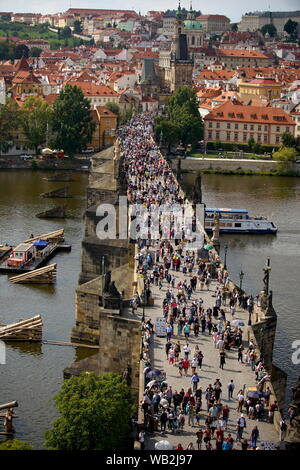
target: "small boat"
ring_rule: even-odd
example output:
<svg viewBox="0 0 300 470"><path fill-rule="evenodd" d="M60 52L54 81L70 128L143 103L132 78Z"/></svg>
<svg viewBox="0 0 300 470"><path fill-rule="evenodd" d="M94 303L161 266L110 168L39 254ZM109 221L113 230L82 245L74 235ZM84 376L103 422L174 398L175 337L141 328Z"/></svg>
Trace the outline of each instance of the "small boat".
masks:
<svg viewBox="0 0 300 470"><path fill-rule="evenodd" d="M214 227L214 220L215 214L219 214L219 219L220 233L242 233L265 234L276 234L277 230L278 230L275 224L264 217L251 217L246 209L216 208L205 208L205 230L208 232L212 232Z"/></svg>

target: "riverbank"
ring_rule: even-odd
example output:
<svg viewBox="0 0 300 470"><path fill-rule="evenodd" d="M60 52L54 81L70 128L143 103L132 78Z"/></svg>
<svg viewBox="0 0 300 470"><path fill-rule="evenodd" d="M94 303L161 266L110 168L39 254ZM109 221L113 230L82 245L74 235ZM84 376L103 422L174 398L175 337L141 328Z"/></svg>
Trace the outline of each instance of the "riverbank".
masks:
<svg viewBox="0 0 300 470"><path fill-rule="evenodd" d="M61 170L66 171L76 171L85 172L89 171L90 165L90 157L79 157L70 158L62 160L54 159L41 159L23 160L17 156L12 156L10 157L0 157L0 170L28 170L57 171Z"/></svg>
<svg viewBox="0 0 300 470"><path fill-rule="evenodd" d="M277 161L263 160L228 159L212 158L199 158L190 157L181 160L181 171L186 172L199 171L203 173L212 174L245 175L279 176L291 176L300 177L300 164L289 162L287 169L280 168ZM177 160L172 160L172 168L175 170L177 166Z"/></svg>

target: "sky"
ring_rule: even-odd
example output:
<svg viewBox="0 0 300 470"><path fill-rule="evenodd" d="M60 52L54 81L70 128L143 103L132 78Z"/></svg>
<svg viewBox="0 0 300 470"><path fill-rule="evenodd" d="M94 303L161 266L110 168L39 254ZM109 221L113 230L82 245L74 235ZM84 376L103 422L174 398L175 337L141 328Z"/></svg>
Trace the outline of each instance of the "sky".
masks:
<svg viewBox="0 0 300 470"><path fill-rule="evenodd" d="M74 8L133 9L137 12L141 11L143 14L150 10L155 10L164 11L168 9L174 9L178 4L178 0L112 0L109 3L104 0L14 0L12 3L7 0L0 0L0 11L5 12L5 11L22 12L43 13L41 14L63 12L67 10L70 6ZM232 22L236 22L240 21L242 14L252 11L266 11L270 9L272 11L294 11L300 9L299 0L253 0L250 2L246 0L211 0L207 1L193 0L193 8L197 10L201 10L203 14L223 14L230 18ZM189 9L190 5L190 0L181 0L181 6Z"/></svg>

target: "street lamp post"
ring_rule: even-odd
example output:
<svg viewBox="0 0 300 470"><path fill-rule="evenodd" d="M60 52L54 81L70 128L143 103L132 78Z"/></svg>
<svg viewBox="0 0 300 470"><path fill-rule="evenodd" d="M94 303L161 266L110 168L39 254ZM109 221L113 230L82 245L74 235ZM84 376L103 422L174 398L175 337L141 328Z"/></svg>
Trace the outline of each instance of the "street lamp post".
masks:
<svg viewBox="0 0 300 470"><path fill-rule="evenodd" d="M225 245L224 250L224 255L225 253L224 260L224 269L227 270L227 255L228 247L229 246Z"/></svg>
<svg viewBox="0 0 300 470"><path fill-rule="evenodd" d="M145 320L145 312L146 296L146 272L144 275L144 282L143 299L143 304L142 321L144 324Z"/></svg>
<svg viewBox="0 0 300 470"><path fill-rule="evenodd" d="M244 276L244 271L243 273L242 269L239 275L240 281L240 290L242 290L242 284Z"/></svg>

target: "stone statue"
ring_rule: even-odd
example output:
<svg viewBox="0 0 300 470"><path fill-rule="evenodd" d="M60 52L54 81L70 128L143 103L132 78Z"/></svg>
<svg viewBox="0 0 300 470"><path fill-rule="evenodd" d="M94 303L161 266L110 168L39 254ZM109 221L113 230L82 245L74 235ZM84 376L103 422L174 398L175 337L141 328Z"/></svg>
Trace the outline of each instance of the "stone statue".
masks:
<svg viewBox="0 0 300 470"><path fill-rule="evenodd" d="M108 293L109 291L109 287L111 283L111 271L107 271L104 277L104 284L103 293Z"/></svg>
<svg viewBox="0 0 300 470"><path fill-rule="evenodd" d="M267 315L274 314L275 312L273 305L273 292L271 289L268 295L267 294L266 303L266 313Z"/></svg>
<svg viewBox="0 0 300 470"><path fill-rule="evenodd" d="M122 375L123 380L125 380L128 386L130 386L132 382L132 369L129 364L123 372Z"/></svg>
<svg viewBox="0 0 300 470"><path fill-rule="evenodd" d="M109 285L108 292L111 297L116 297L120 298L121 296L121 295L115 285L115 281L111 281Z"/></svg>
<svg viewBox="0 0 300 470"><path fill-rule="evenodd" d="M179 157L177 160L177 165L176 172L177 180L180 181L181 181L181 160Z"/></svg>
<svg viewBox="0 0 300 470"><path fill-rule="evenodd" d="M202 175L198 174L195 180L193 194L193 203L196 204L201 204L202 202L202 190L201 186L202 182L201 176Z"/></svg>
<svg viewBox="0 0 300 470"><path fill-rule="evenodd" d="M219 214L217 213L215 213L214 218L214 222L213 235L211 240L214 246L217 247L220 245L220 239L219 235L220 233L220 229Z"/></svg>

